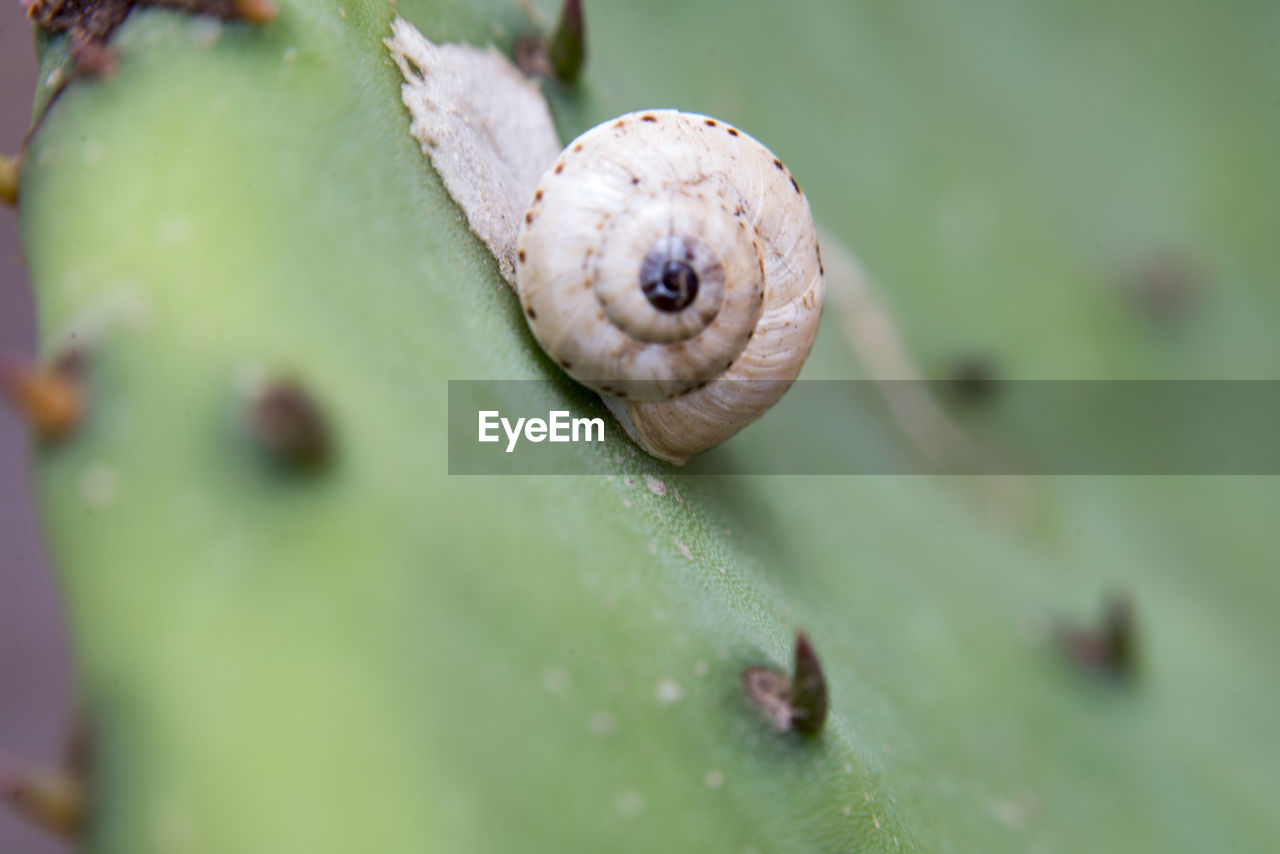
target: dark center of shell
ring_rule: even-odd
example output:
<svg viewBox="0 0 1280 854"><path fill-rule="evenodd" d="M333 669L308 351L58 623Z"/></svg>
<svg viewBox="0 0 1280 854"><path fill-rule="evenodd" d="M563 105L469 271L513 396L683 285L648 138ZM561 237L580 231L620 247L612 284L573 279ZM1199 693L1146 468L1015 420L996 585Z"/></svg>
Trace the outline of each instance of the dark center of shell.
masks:
<svg viewBox="0 0 1280 854"><path fill-rule="evenodd" d="M672 313L681 311L694 302L698 292L698 277L692 266L685 260L670 257L666 252L651 251L643 260L640 271L641 287L648 301L659 311Z"/></svg>

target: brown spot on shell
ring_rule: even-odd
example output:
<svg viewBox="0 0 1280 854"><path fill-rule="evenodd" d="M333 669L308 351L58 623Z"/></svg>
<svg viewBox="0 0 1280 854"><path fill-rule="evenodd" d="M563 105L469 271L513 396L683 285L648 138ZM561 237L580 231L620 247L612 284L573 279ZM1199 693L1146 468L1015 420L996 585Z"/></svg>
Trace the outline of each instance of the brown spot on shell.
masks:
<svg viewBox="0 0 1280 854"><path fill-rule="evenodd" d="M657 118L651 114L647 114L642 117L642 121L649 122L657 122Z"/></svg>
<svg viewBox="0 0 1280 854"><path fill-rule="evenodd" d="M534 202L536 203L541 201L544 195L543 190L540 189L536 191L534 198Z"/></svg>
<svg viewBox="0 0 1280 854"><path fill-rule="evenodd" d="M583 149L583 143L579 142L574 145L573 150L575 152L581 152Z"/></svg>
<svg viewBox="0 0 1280 854"><path fill-rule="evenodd" d="M739 131L731 127L726 129L729 135L736 137L739 136Z"/></svg>
<svg viewBox="0 0 1280 854"><path fill-rule="evenodd" d="M779 171L785 171L784 165L780 160L775 158L772 162Z"/></svg>
<svg viewBox="0 0 1280 854"><path fill-rule="evenodd" d="M620 128L624 127L626 123L625 120L620 119L612 126L615 128Z"/></svg>
<svg viewBox="0 0 1280 854"><path fill-rule="evenodd" d="M536 311L530 306L526 306L525 311L530 319L536 320L537 316Z"/></svg>
<svg viewBox="0 0 1280 854"><path fill-rule="evenodd" d="M520 249L517 255L517 259L519 263L524 263L526 258L526 254L524 250Z"/></svg>
<svg viewBox="0 0 1280 854"><path fill-rule="evenodd" d="M525 220L526 224L532 224L534 220L533 212L531 211L525 213Z"/></svg>
<svg viewBox="0 0 1280 854"><path fill-rule="evenodd" d="M555 167L554 174L561 174L564 168L564 163L558 163Z"/></svg>
<svg viewBox="0 0 1280 854"><path fill-rule="evenodd" d="M801 194L801 190L795 178L791 176L791 183L797 193L797 194Z"/></svg>
<svg viewBox="0 0 1280 854"><path fill-rule="evenodd" d="M706 126L713 127L717 126L717 122L712 119L707 119L703 121Z"/></svg>
<svg viewBox="0 0 1280 854"><path fill-rule="evenodd" d="M568 360L562 359L559 364L566 370L571 369L572 365Z"/></svg>

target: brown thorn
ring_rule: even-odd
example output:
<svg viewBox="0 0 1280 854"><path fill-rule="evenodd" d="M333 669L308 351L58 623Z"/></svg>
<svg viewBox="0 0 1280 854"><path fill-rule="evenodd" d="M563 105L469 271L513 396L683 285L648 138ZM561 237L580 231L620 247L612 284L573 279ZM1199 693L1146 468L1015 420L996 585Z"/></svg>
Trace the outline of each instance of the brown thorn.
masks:
<svg viewBox="0 0 1280 854"><path fill-rule="evenodd" d="M327 421L320 407L308 391L298 382L290 380L278 380L268 384L252 403L249 426L252 435L260 447L273 459L289 468L303 470L321 469L331 457L331 440Z"/></svg>
<svg viewBox="0 0 1280 854"><path fill-rule="evenodd" d="M790 679L771 668L760 666L747 667L742 674L743 685L750 699L775 725L779 732L795 731L810 736L818 734L824 725L829 706L829 697L825 679L818 657L806 635L797 631L794 661L794 672Z"/></svg>
<svg viewBox="0 0 1280 854"><path fill-rule="evenodd" d="M565 0L557 26L549 40L547 50L551 66L556 76L566 82L571 83L576 80L585 61L586 54L584 21L581 0Z"/></svg>
<svg viewBox="0 0 1280 854"><path fill-rule="evenodd" d="M11 156L0 154L0 202L13 206L17 204L19 187L20 155Z"/></svg>
<svg viewBox="0 0 1280 854"><path fill-rule="evenodd" d="M826 718L829 704L827 686L820 662L809 640L801 630L796 637L794 669L790 693L793 724L797 731L807 735L814 735L821 731Z"/></svg>
<svg viewBox="0 0 1280 854"><path fill-rule="evenodd" d="M8 399L13 407L41 440L54 441L64 438L83 421L85 410L85 398L83 386L83 352L78 349L70 349L57 356L46 368L14 358L0 357L0 394Z"/></svg>
<svg viewBox="0 0 1280 854"><path fill-rule="evenodd" d="M83 779L69 770L38 767L0 755L0 800L8 803L13 810L32 824L69 839L79 837L84 821L85 793Z"/></svg>

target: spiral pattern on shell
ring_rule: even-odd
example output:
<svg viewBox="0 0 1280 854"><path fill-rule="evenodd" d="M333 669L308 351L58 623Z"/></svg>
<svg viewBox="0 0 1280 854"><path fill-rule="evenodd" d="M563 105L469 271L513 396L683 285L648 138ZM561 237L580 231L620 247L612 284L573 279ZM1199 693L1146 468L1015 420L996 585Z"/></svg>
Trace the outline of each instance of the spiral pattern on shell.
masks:
<svg viewBox="0 0 1280 854"><path fill-rule="evenodd" d="M569 145L538 183L517 242L517 283L526 319L543 349L576 380L601 393L628 432L655 455L678 463L726 438L771 406L795 377L816 336L823 293L821 262L812 217L800 188L781 161L756 140L718 119L670 110L630 113L589 130Z"/></svg>

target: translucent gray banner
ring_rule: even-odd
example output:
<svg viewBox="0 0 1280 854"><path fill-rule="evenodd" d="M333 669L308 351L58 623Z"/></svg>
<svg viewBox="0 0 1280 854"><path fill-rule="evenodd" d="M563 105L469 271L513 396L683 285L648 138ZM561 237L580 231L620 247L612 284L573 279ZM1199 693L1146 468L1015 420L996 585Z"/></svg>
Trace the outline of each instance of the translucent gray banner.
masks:
<svg viewBox="0 0 1280 854"><path fill-rule="evenodd" d="M728 442L695 458L680 470L689 474L871 474L1280 475L1280 381L966 381L798 381L774 408ZM567 381L449 381L449 473L454 474L589 474L611 472L646 459L595 394Z"/></svg>

